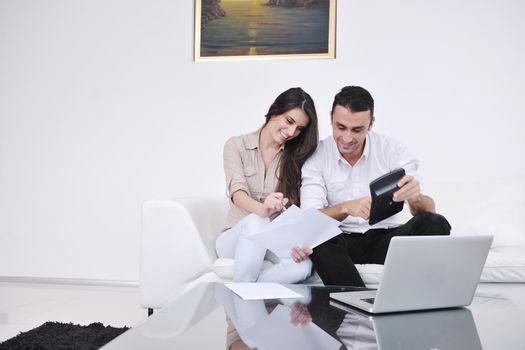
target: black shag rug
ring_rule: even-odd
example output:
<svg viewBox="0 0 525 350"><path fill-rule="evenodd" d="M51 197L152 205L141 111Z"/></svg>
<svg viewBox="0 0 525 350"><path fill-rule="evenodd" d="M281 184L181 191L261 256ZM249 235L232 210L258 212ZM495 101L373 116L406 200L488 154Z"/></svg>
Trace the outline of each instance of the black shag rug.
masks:
<svg viewBox="0 0 525 350"><path fill-rule="evenodd" d="M27 332L22 332L18 335L0 344L0 350L27 350L31 349L38 350L91 350L98 349L130 328L127 327L117 328L109 326L105 326L101 323L93 323L87 326L83 326L56 322L47 322L42 325Z"/></svg>

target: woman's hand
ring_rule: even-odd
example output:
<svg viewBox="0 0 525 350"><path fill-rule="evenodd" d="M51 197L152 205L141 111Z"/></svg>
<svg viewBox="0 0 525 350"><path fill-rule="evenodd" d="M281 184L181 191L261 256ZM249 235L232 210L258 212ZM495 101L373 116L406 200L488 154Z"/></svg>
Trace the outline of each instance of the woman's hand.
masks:
<svg viewBox="0 0 525 350"><path fill-rule="evenodd" d="M312 249L308 247L303 247L293 246L291 250L291 256L294 261L294 262L298 263L304 260L310 255L314 252Z"/></svg>
<svg viewBox="0 0 525 350"><path fill-rule="evenodd" d="M281 211L285 206L288 202L288 198L285 198L283 194L279 192L275 192L269 194L262 205L262 209L259 215L263 217L269 217L276 213Z"/></svg>

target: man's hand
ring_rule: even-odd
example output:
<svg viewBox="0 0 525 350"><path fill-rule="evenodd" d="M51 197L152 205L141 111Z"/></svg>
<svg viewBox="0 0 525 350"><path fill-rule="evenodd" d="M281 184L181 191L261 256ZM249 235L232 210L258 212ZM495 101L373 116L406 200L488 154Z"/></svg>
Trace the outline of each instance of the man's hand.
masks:
<svg viewBox="0 0 525 350"><path fill-rule="evenodd" d="M343 202L334 206L326 208L320 209L321 212L336 220L341 221L345 219L349 216L360 217L366 220L370 217L371 200L371 196L366 196L361 198L354 200Z"/></svg>
<svg viewBox="0 0 525 350"><path fill-rule="evenodd" d="M260 211L259 215L263 217L269 217L273 215L273 214L282 210L288 202L288 198L285 198L283 194L279 192L275 192L269 194L262 205L261 213Z"/></svg>
<svg viewBox="0 0 525 350"><path fill-rule="evenodd" d="M348 215L356 217L360 217L366 220L370 217L371 200L371 196L366 196L355 200L344 202L347 214Z"/></svg>
<svg viewBox="0 0 525 350"><path fill-rule="evenodd" d="M431 212L435 212L435 204L432 198L426 195L421 194L419 181L410 175L406 175L398 182L398 186L400 189L394 193L393 200L397 202L407 201L409 205L412 215L415 215L422 211Z"/></svg>
<svg viewBox="0 0 525 350"><path fill-rule="evenodd" d="M311 255L313 251L311 248L307 247L303 247L294 246L291 250L291 256L294 261L294 262L298 263L304 260L310 255Z"/></svg>
<svg viewBox="0 0 525 350"><path fill-rule="evenodd" d="M393 201L398 202L408 201L410 205L418 203L421 199L420 185L418 180L413 177L414 176L406 175L396 184L401 188L393 194Z"/></svg>

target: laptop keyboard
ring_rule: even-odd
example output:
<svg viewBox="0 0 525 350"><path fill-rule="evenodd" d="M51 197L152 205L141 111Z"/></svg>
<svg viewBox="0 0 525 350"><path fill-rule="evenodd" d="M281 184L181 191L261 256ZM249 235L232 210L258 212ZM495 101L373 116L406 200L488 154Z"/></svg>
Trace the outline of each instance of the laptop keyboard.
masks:
<svg viewBox="0 0 525 350"><path fill-rule="evenodd" d="M375 298L367 298L363 299L360 299L363 301L373 305L375 300Z"/></svg>

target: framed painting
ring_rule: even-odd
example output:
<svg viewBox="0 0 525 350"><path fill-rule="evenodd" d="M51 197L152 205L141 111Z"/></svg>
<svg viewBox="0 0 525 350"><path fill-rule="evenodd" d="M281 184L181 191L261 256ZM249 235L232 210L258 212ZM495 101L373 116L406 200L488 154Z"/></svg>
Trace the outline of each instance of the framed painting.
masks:
<svg viewBox="0 0 525 350"><path fill-rule="evenodd" d="M335 42L336 0L195 0L195 40L194 57L196 61L214 60L261 59L335 58Z"/></svg>

